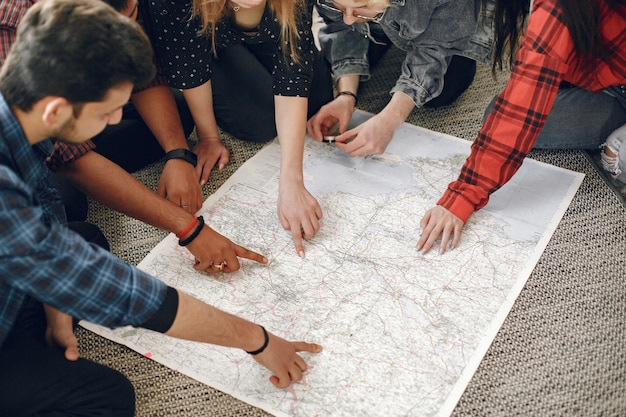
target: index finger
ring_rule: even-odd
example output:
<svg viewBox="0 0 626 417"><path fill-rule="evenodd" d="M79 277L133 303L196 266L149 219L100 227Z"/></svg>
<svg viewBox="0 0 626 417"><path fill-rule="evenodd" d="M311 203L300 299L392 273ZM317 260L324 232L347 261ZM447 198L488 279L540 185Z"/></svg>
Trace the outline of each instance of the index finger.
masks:
<svg viewBox="0 0 626 417"><path fill-rule="evenodd" d="M306 352L317 353L321 352L324 348L320 345L315 343L310 343L302 341L298 341L296 342L291 342L294 347L296 350L296 352Z"/></svg>
<svg viewBox="0 0 626 417"><path fill-rule="evenodd" d="M235 254L239 257L249 259L257 262L263 264L268 264L268 259L264 256L258 253L243 247L239 245L235 245Z"/></svg>
<svg viewBox="0 0 626 417"><path fill-rule="evenodd" d="M302 229L299 225L298 227L291 227L292 236L296 250L297 254L303 259L305 255L304 250L302 239L302 233L303 233Z"/></svg>

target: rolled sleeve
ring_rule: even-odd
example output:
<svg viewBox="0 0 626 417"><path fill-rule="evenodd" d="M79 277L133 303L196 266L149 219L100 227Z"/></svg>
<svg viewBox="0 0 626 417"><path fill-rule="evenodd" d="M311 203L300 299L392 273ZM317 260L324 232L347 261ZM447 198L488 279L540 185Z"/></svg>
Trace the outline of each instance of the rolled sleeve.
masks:
<svg viewBox="0 0 626 417"><path fill-rule="evenodd" d="M367 81L371 76L368 56L369 40L362 34L353 28L339 21L334 21L327 24L320 28L318 36L322 52L327 61L331 63L331 68L334 80L347 75L359 75L362 81ZM320 14L325 13L320 10Z"/></svg>
<svg viewBox="0 0 626 417"><path fill-rule="evenodd" d="M88 152L94 150L96 147L93 141L89 140L81 144L70 144L58 141L54 141L54 152L47 158L46 162L50 170L55 172L59 170L63 165L71 163L84 155Z"/></svg>

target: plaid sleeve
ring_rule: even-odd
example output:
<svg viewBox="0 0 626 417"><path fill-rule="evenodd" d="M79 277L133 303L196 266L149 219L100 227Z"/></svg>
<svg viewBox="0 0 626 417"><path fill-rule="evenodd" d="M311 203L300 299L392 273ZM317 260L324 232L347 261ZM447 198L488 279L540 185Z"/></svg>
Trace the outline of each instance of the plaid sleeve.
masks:
<svg viewBox="0 0 626 417"><path fill-rule="evenodd" d="M569 66L574 48L569 33L560 20L558 10L536 9L531 16L527 33L519 52L509 80L504 90L496 99L493 107L471 148L471 153L463 165L458 179L450 184L438 204L449 210L465 223L473 212L485 206L489 200L489 196L507 182L519 168L527 154L532 148L543 126L553 104L560 84Z"/></svg>
<svg viewBox="0 0 626 417"><path fill-rule="evenodd" d="M0 67L2 66L11 47L15 40L17 27L21 19L28 9L35 2L32 0L4 0L0 2Z"/></svg>
<svg viewBox="0 0 626 417"><path fill-rule="evenodd" d="M70 163L84 155L96 147L92 140L79 144L69 144L59 141L54 141L54 151L46 160L48 167L51 171L57 171L62 165Z"/></svg>

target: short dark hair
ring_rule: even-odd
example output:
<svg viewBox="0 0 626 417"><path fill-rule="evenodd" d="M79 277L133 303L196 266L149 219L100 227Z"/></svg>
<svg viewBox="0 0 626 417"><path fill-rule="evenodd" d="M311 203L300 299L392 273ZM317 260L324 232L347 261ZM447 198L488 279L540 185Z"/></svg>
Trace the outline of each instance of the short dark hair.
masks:
<svg viewBox="0 0 626 417"><path fill-rule="evenodd" d="M111 88L125 82L140 85L147 84L154 76L153 52L149 40L139 25L100 0L46 0L37 3L28 10L18 28L16 40L0 73L0 90L9 104L25 111L29 111L37 101L47 96L62 96L75 105L102 100Z"/></svg>

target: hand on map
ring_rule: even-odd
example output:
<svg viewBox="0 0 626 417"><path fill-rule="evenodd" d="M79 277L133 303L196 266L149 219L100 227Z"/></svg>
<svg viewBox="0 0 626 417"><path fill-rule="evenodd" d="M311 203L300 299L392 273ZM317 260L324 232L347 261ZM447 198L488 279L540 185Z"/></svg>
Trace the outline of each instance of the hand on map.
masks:
<svg viewBox="0 0 626 417"><path fill-rule="evenodd" d="M45 341L50 346L55 346L60 348L64 351L64 355L67 360L74 361L79 358L78 345L73 329L73 321L72 317L44 303L44 309L46 316L47 326L45 334Z"/></svg>
<svg viewBox="0 0 626 417"><path fill-rule="evenodd" d="M302 239L311 239L320 228L320 223L319 221L322 217L322 211L317 200L306 189L304 185L293 182L281 183L278 199L278 214L279 220L284 229L291 231L296 251L300 257L304 257L304 249Z"/></svg>
<svg viewBox="0 0 626 417"><path fill-rule="evenodd" d="M378 155L384 153L393 136L396 126L386 122L381 114L378 114L359 125L335 137L336 146L348 154L352 157Z"/></svg>
<svg viewBox="0 0 626 417"><path fill-rule="evenodd" d="M303 376L303 372L307 370L307 364L296 352L305 352L318 353L322 351L322 345L302 341L296 342L290 342L268 332L269 338L269 343L264 351L253 358L258 362L275 374L270 377L270 382L275 386L279 388L285 388L294 382L300 381Z"/></svg>
<svg viewBox="0 0 626 417"><path fill-rule="evenodd" d="M195 213L202 207L202 192L195 173L194 167L187 162L179 159L172 159L167 161L164 167L157 186L157 193L161 196L169 200L183 208L191 214Z"/></svg>
<svg viewBox="0 0 626 417"><path fill-rule="evenodd" d="M234 243L227 238L205 225L198 237L191 242L187 247L196 258L194 268L208 273L227 272L232 272L237 271L240 267L238 257L249 259L264 264L268 263L267 258L262 255Z"/></svg>
<svg viewBox="0 0 626 417"><path fill-rule="evenodd" d="M354 102L352 98L348 96L339 96L338 98L321 107L319 111L307 121L307 128L309 136L318 141L322 141L323 137L329 135L336 136L340 132L344 132L348 129L348 125L354 110Z"/></svg>
<svg viewBox="0 0 626 417"><path fill-rule="evenodd" d="M435 206L426 212L420 223L421 236L417 244L417 249L425 254L432 248L436 240L441 236L441 240L439 252L443 255L447 248L453 249L457 246L462 230L464 223L456 216L446 209L441 206Z"/></svg>
<svg viewBox="0 0 626 417"><path fill-rule="evenodd" d="M201 186L206 183L214 166L216 165L220 171L228 164L230 155L228 150L219 137L215 138L211 138L199 139L193 150L197 154L198 162L196 168L196 172Z"/></svg>

